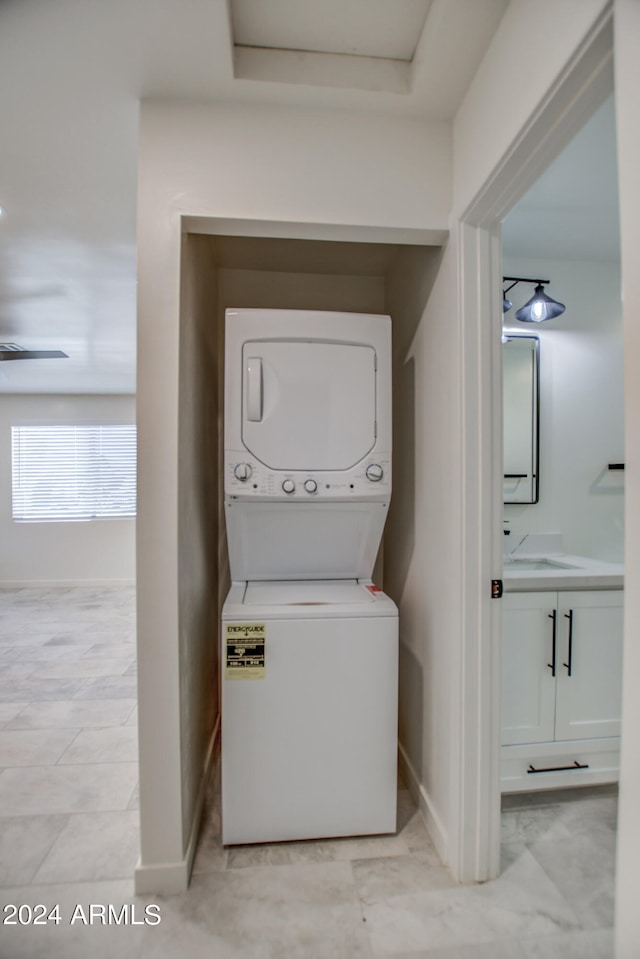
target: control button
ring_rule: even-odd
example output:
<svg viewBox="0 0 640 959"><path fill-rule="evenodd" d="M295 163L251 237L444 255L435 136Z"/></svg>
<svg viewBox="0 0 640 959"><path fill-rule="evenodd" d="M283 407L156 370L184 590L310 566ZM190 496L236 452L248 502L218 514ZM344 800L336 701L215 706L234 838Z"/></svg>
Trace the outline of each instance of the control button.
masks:
<svg viewBox="0 0 640 959"><path fill-rule="evenodd" d="M366 477L372 482L378 482L382 480L383 476L383 468L378 464L370 464L366 469Z"/></svg>
<svg viewBox="0 0 640 959"><path fill-rule="evenodd" d="M309 493L315 493L317 490L317 484L315 480L311 479L307 479L304 484L305 490Z"/></svg>
<svg viewBox="0 0 640 959"><path fill-rule="evenodd" d="M285 479L282 484L282 488L285 493L290 494L294 492L295 488L295 482L291 479Z"/></svg>
<svg viewBox="0 0 640 959"><path fill-rule="evenodd" d="M242 482L246 482L252 474L252 469L250 465L246 463L240 463L235 466L234 470L234 474L237 479Z"/></svg>

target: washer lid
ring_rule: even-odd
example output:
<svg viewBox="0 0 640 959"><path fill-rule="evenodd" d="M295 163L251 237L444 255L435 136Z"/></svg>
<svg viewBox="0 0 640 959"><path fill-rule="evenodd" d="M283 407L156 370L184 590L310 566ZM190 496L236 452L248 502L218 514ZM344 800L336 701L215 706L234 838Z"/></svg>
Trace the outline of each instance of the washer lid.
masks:
<svg viewBox="0 0 640 959"><path fill-rule="evenodd" d="M279 502L245 501L226 496L225 509L231 579L235 581L272 581L287 582L303 580L313 581L354 580L369 578L372 574L388 508L388 503L356 502Z"/></svg>
<svg viewBox="0 0 640 959"><path fill-rule="evenodd" d="M276 605L283 606L317 606L341 604L350 605L368 603L374 603L375 599L370 590L355 580L330 580L310 581L260 581L247 583L243 604L254 606L262 605L267 606Z"/></svg>

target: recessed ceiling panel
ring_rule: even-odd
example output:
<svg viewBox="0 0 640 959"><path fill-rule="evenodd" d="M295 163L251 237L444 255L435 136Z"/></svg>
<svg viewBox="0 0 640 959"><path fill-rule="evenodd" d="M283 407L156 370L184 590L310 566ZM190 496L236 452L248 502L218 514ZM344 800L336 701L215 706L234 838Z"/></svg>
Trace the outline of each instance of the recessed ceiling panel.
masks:
<svg viewBox="0 0 640 959"><path fill-rule="evenodd" d="M267 0L231 0L234 45L284 50L294 50L393 59L411 62L432 0Z"/></svg>

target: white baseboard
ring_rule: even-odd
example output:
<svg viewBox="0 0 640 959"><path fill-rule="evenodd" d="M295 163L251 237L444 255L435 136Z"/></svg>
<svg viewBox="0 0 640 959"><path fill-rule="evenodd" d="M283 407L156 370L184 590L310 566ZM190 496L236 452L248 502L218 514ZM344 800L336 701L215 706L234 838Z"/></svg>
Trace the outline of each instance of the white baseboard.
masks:
<svg viewBox="0 0 640 959"><path fill-rule="evenodd" d="M428 833L443 864L448 866L448 835L439 817L436 812L431 799L424 786L419 779L402 745L399 742L398 747L401 770L411 795L418 808Z"/></svg>
<svg viewBox="0 0 640 959"><path fill-rule="evenodd" d="M212 768L215 746L220 728L220 716L218 715L211 734L196 799L189 838L183 858L178 861L145 865L139 861L136 867L134 877L135 893L140 895L159 894L169 895L182 893L188 889L194 861L207 787Z"/></svg>
<svg viewBox="0 0 640 959"><path fill-rule="evenodd" d="M195 804L191 830L185 854L188 869L187 884L189 883L193 866L204 806L206 791L212 769L215 746L220 730L220 714L218 713L210 738L203 766L203 772L199 786Z"/></svg>
<svg viewBox="0 0 640 959"><path fill-rule="evenodd" d="M136 895L174 895L182 893L188 888L189 880L189 872L186 858L177 862L148 865L142 865L139 860L134 873L134 889Z"/></svg>

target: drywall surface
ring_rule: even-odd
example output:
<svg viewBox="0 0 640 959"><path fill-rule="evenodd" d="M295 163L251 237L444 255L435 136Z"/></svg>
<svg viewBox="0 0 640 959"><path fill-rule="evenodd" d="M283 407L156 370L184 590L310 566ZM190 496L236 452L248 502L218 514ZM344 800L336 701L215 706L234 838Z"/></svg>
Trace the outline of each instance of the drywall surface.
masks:
<svg viewBox="0 0 640 959"><path fill-rule="evenodd" d="M180 705L180 720L183 848L186 852L195 838L191 834L202 798L203 779L212 746L211 738L218 712L217 641L219 610L214 585L217 577L219 468L218 459L218 377L222 375L218 359L216 321L217 279L209 247L198 238L186 235L183 247L180 353L179 405L178 550Z"/></svg>
<svg viewBox="0 0 640 959"><path fill-rule="evenodd" d="M456 712L459 693L457 662L461 640L460 579L450 571L459 568L460 517L461 431L459 377L459 327L455 320L455 255L449 247L444 251L406 251L388 277L388 308L394 320L394 489L385 540L385 587L399 606L401 623L399 736L401 748L410 768L410 776L430 832L443 859L449 861L449 840L457 803L452 802L452 763L458 747L459 727ZM438 322L438 316L448 315L449 322Z"/></svg>
<svg viewBox="0 0 640 959"><path fill-rule="evenodd" d="M505 542L506 547L515 546L523 534L530 532L562 532L566 552L617 562L624 560L624 496L626 472L609 471L608 464L624 462L624 419L622 311L619 263L603 261L577 261L510 258L506 253L503 264L505 275L549 278L552 282L546 291L568 307L563 315L543 324L522 324L513 319L516 310L534 294L532 285L520 284L511 291L513 309L505 315L505 328L540 337L540 485L539 504L506 506L504 514L513 532Z"/></svg>
<svg viewBox="0 0 640 959"><path fill-rule="evenodd" d="M156 197L163 208L190 215L235 219L289 221L309 223L446 230L450 203L451 163L450 127L447 123L313 110L230 104L212 106L148 101L141 105L141 156L146 172L145 192Z"/></svg>
<svg viewBox="0 0 640 959"><path fill-rule="evenodd" d="M522 131L544 108L549 91L566 70L576 51L609 5L608 0L541 0L511 0L454 121L454 212L461 214L490 179L507 154L519 140Z"/></svg>
<svg viewBox="0 0 640 959"><path fill-rule="evenodd" d="M32 425L119 425L135 423L135 401L133 396L97 395L20 395L4 396L0 408L0 583L40 583L65 584L89 582L132 582L135 577L135 519L109 519L68 522L15 522L12 518L11 489L11 426Z"/></svg>
<svg viewBox="0 0 640 959"><path fill-rule="evenodd" d="M385 313L385 282L383 276L360 276L293 273L282 271L249 270L241 269L220 269L218 273L220 296L220 322L224 321L224 310L228 308L256 308L326 310L367 313Z"/></svg>

